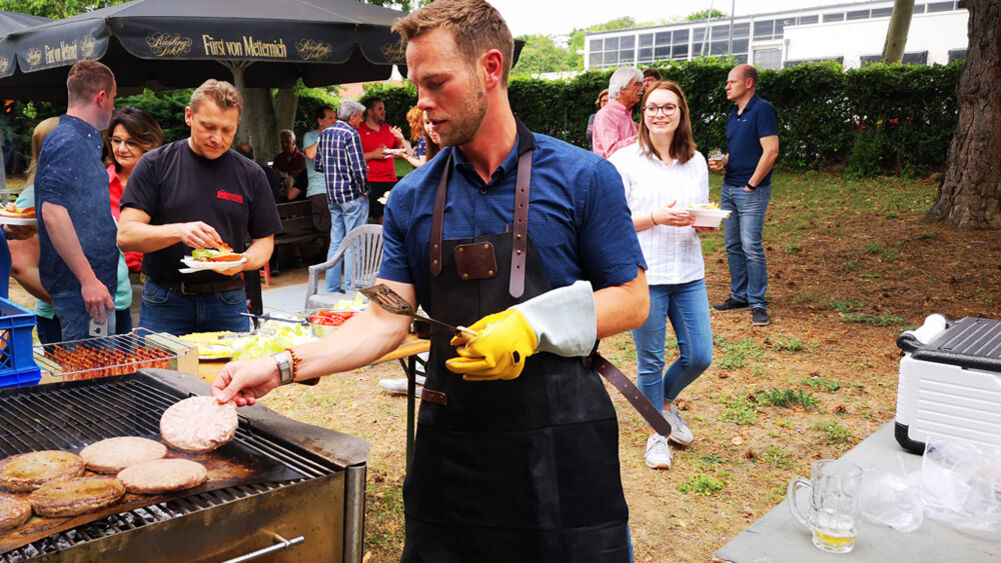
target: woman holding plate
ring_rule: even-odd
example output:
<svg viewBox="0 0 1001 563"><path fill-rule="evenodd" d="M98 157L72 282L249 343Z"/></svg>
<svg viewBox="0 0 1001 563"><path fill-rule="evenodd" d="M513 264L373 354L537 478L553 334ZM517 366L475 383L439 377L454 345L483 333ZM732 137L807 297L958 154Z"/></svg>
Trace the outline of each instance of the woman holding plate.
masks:
<svg viewBox="0 0 1001 563"><path fill-rule="evenodd" d="M679 394L708 368L712 358L712 339L704 264L698 232L711 229L693 226L696 217L686 208L708 202L709 184L705 159L696 149L686 100L681 88L674 82L662 81L653 84L642 101L642 115L637 142L616 152L609 159L621 175L636 231L648 265L647 276L650 293L650 311L645 323L632 333L637 352L637 385L655 407L661 407L672 427L671 440L685 446L693 440L693 435L674 404ZM649 437L644 457L648 466L659 469L670 468L672 457L667 438L654 434ZM665 332L668 319L676 334L680 355L665 371Z"/></svg>

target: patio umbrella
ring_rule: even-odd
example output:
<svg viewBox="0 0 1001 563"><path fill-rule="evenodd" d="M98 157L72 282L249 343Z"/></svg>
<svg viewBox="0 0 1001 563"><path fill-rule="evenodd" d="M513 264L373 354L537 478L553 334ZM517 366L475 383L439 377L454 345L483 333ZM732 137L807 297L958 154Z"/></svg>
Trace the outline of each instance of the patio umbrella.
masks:
<svg viewBox="0 0 1001 563"><path fill-rule="evenodd" d="M196 86L209 78L232 80L240 88L290 88L299 77L309 86L387 79L394 63L404 62L397 37L389 31L393 21L404 13L351 0L136 0L10 33L4 45L15 50L19 71L0 77L0 96L39 99L65 99L65 78L70 66L79 59L101 60L114 71L121 92L134 91L144 86L156 89L172 89Z"/></svg>
<svg viewBox="0 0 1001 563"><path fill-rule="evenodd" d="M15 12L0 11L0 77L10 76L16 71L14 47L6 40L6 36L13 32L50 22L49 18L24 14Z"/></svg>

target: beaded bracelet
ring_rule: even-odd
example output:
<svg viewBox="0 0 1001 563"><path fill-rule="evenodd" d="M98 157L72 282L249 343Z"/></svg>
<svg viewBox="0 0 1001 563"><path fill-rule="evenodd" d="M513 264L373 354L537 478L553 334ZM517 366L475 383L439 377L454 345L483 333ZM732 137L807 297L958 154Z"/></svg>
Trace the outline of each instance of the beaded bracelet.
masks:
<svg viewBox="0 0 1001 563"><path fill-rule="evenodd" d="M301 358L297 357L292 348L286 348L285 351L287 351L292 360L291 365L291 382L297 382L296 375L298 367L301 362Z"/></svg>

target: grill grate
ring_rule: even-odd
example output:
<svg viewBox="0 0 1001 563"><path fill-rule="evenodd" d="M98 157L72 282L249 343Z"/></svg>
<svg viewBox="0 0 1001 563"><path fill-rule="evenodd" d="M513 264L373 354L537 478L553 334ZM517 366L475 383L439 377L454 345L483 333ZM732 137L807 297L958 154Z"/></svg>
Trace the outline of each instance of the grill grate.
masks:
<svg viewBox="0 0 1001 563"><path fill-rule="evenodd" d="M76 451L100 439L125 435L155 436L159 434L159 418L165 409L187 395L143 374L104 378L0 391L0 459L11 455L46 449ZM0 563L13 563L56 552L76 545L275 490L303 480L241 485L197 494L119 513L42 539L26 546L0 554ZM301 473L310 479L330 474L340 468L253 428L243 418L234 439L245 446Z"/></svg>

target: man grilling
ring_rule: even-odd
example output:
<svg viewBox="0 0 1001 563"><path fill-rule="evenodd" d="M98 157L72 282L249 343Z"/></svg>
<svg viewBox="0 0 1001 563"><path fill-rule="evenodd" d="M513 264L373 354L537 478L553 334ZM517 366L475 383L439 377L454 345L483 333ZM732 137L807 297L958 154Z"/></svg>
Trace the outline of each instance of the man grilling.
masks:
<svg viewBox="0 0 1001 563"><path fill-rule="evenodd" d="M582 362L598 338L640 326L649 307L644 265L617 172L600 157L528 130L512 114L506 89L514 42L502 17L483 0L440 0L397 21L394 27L404 37L410 78L418 87L418 106L426 112L447 153L406 176L394 189L385 216L384 258L379 281L445 323L469 326L478 336L468 341L441 329L433 334L415 448L404 491L407 536L402 561L629 561L627 510L619 476L616 415L598 376ZM332 336L267 358L231 363L223 369L212 388L217 400L249 404L280 384L361 367L395 348L407 333L409 318L388 313L373 305Z"/></svg>

